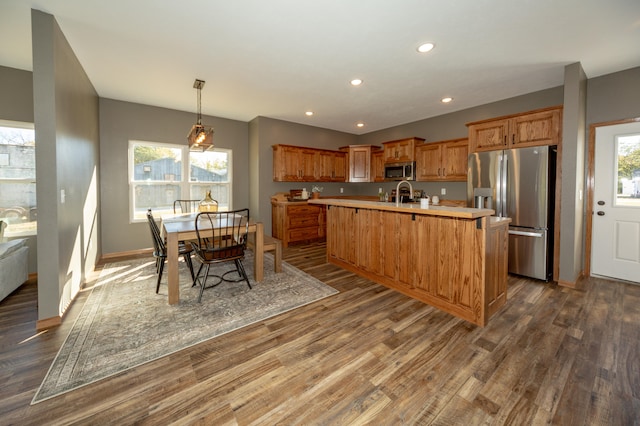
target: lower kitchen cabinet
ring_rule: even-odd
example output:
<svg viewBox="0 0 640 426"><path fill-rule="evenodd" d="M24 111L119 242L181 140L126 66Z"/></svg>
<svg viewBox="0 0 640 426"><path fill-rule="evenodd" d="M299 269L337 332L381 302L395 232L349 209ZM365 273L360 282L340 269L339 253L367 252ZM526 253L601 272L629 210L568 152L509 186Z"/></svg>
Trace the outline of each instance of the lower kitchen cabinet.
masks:
<svg viewBox="0 0 640 426"><path fill-rule="evenodd" d="M272 236L282 241L283 247L287 247L290 243L305 242L325 239L326 219L325 206L311 205L306 202L295 202L281 201L272 197Z"/></svg>

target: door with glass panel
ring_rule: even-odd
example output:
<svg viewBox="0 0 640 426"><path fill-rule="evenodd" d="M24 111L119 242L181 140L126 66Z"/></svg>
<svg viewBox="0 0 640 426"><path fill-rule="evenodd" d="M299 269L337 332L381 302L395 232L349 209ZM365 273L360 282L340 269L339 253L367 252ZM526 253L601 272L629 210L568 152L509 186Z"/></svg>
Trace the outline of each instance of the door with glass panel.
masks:
<svg viewBox="0 0 640 426"><path fill-rule="evenodd" d="M594 195L592 230L591 275L615 278L640 283L640 122L596 127L595 152Z"/></svg>

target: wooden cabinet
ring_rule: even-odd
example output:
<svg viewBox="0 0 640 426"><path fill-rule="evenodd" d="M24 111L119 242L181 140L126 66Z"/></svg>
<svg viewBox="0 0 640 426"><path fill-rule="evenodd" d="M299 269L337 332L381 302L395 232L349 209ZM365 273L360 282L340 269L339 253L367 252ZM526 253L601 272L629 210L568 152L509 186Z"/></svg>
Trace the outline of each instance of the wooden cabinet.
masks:
<svg viewBox="0 0 640 426"><path fill-rule="evenodd" d="M384 159L385 163L406 162L415 161L415 149L416 145L425 141L421 138L414 137L410 138L386 142L383 143L384 149Z"/></svg>
<svg viewBox="0 0 640 426"><path fill-rule="evenodd" d="M272 198L272 236L282 241L283 248L292 243L325 239L326 221L325 207L317 205L312 205L305 202L292 202L282 201Z"/></svg>
<svg viewBox="0 0 640 426"><path fill-rule="evenodd" d="M369 145L351 145L351 146L340 148L348 153L348 165L349 163L347 182L372 182L372 153L380 149L380 147Z"/></svg>
<svg viewBox="0 0 640 426"><path fill-rule="evenodd" d="M384 150L373 151L371 157L371 168L372 166L371 174L373 182L385 182L384 163L385 165L384 156Z"/></svg>
<svg viewBox="0 0 640 426"><path fill-rule="evenodd" d="M273 145L273 181L298 181L302 182L315 180L315 165L316 152L314 149L284 145Z"/></svg>
<svg viewBox="0 0 640 426"><path fill-rule="evenodd" d="M324 150L318 152L318 159L319 171L316 176L318 181L337 182L344 182L346 179L346 170L347 154L344 152Z"/></svg>
<svg viewBox="0 0 640 426"><path fill-rule="evenodd" d="M342 152L287 145L273 145L273 181L288 182L320 182L324 181L343 182L346 180L346 153Z"/></svg>
<svg viewBox="0 0 640 426"><path fill-rule="evenodd" d="M507 272L508 220L486 217L474 219L408 213L374 209L329 205L327 213L327 255L330 262L471 322L484 326L490 316L506 303L507 285Z"/></svg>
<svg viewBox="0 0 640 426"><path fill-rule="evenodd" d="M555 145L559 144L561 137L562 107L553 107L520 114L496 118L467 124L469 132L469 152L487 151L533 146L550 145Z"/></svg>
<svg viewBox="0 0 640 426"><path fill-rule="evenodd" d="M419 145L416 149L416 180L421 181L467 181L467 175L468 142L467 139L455 139L457 140L446 141Z"/></svg>

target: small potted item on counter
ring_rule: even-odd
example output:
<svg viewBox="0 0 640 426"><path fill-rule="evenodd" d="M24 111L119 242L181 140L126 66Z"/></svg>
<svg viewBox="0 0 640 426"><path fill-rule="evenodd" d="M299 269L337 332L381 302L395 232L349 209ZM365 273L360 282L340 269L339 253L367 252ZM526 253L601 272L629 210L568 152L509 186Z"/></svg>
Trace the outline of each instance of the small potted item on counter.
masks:
<svg viewBox="0 0 640 426"><path fill-rule="evenodd" d="M324 187L314 186L312 188L312 194L311 198L314 199L318 199L320 196L320 192L322 192L323 188Z"/></svg>

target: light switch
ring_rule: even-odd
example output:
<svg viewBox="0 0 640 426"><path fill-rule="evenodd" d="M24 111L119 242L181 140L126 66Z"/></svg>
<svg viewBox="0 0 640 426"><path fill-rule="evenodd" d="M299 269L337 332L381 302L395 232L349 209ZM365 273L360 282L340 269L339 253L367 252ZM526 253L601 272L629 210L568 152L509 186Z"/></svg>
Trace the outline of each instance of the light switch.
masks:
<svg viewBox="0 0 640 426"><path fill-rule="evenodd" d="M63 189L61 189L60 194L60 200L61 204L64 204L65 202L66 197L65 190Z"/></svg>

